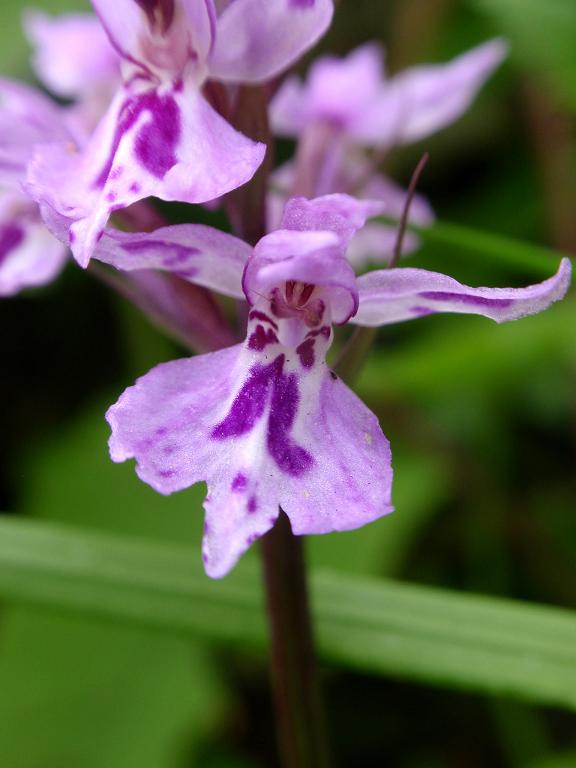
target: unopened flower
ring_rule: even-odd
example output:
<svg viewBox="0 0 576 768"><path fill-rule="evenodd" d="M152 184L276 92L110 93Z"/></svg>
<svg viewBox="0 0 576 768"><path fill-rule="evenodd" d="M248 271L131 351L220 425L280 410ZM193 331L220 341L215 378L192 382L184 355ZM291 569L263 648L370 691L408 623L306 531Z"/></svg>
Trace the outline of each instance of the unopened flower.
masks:
<svg viewBox="0 0 576 768"><path fill-rule="evenodd" d="M371 327L441 312L480 314L500 322L541 311L565 294L570 278L570 261L563 260L557 275L537 285L519 289L469 288L446 276L420 269L379 270L357 278L344 254L352 235L380 205L341 195L332 195L313 200L291 199L286 208L281 229L262 238L254 249L229 235L195 225L174 226L148 234L105 233L94 255L121 269L157 268L171 270L196 282L238 297L244 294L250 306L246 342L218 352L159 365L126 390L106 416L112 428L110 448L113 461L136 458L138 476L161 493L168 494L204 480L208 485L203 553L207 573L215 578L225 575L251 543L274 526L280 506L289 517L295 535L353 529L392 511L391 494L392 474L390 449L374 415L328 367L325 356L333 340L333 324L354 323Z"/></svg>
<svg viewBox="0 0 576 768"><path fill-rule="evenodd" d="M162 199L194 203L209 201L249 181L262 161L266 147L236 132L210 105L201 92L208 77L227 83L253 83L268 79L289 65L324 32L332 16L332 0L314 0L304 3L293 0L239 0L214 5L214 0L98 0L92 2L103 26L122 61L123 84L87 146L80 152L63 145L47 146L37 152L29 170L29 187L36 198L71 220L69 240L75 258L85 267L111 213L152 194Z"/></svg>

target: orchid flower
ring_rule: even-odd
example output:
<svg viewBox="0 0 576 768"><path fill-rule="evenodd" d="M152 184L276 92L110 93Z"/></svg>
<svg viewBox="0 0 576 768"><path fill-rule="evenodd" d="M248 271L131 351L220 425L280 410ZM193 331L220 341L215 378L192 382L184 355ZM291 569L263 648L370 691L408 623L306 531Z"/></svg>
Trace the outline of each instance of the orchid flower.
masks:
<svg viewBox="0 0 576 768"><path fill-rule="evenodd" d="M169 494L204 480L208 485L203 555L206 571L212 578L224 576L248 547L274 525L280 507L287 513L295 535L347 530L359 527L392 511L392 475L390 447L374 415L328 366L325 358L333 339L333 326L349 322L372 327L411 319L438 312L473 313L502 322L538 312L565 295L570 279L570 261L565 258L555 276L539 284L521 289L471 288L441 274L419 269L379 270L357 278L345 255L348 243L369 215L376 213L382 204L333 194L313 200L294 198L287 203L281 228L263 237L253 249L233 236L198 225L171 226L149 234L105 233L94 256L120 269L152 268L173 271L194 282L236 297L244 295L249 305L247 336L243 344L208 354L158 365L127 390L106 414L112 429L110 455L117 463L135 457L138 476L160 493Z"/></svg>
<svg viewBox="0 0 576 768"><path fill-rule="evenodd" d="M318 59L312 66L305 84L296 77L287 79L271 103L271 126L278 135L299 138L300 161L290 163L274 175L272 197L281 197L279 202L272 202L273 210L279 210L294 188L311 196L343 191L365 198L383 200L389 216L400 216L406 193L384 176L373 171L374 160L368 160L360 150L367 147L375 150L377 159L395 147L421 140L452 123L467 110L479 89L505 56L507 46L500 40L491 40L445 64L418 66L387 79L384 73L382 48L375 43L361 46L344 58L326 57ZM350 247L349 258L358 267L375 260L386 261L392 256L395 242L395 228L371 222L359 234ZM410 212L410 223L423 227L433 222L434 214L425 199L416 194ZM418 245L418 239L410 233L404 242L404 252L409 253Z"/></svg>
<svg viewBox="0 0 576 768"><path fill-rule="evenodd" d="M71 220L69 242L75 258L85 267L111 213L147 196L192 203L208 201L248 182L262 161L266 147L240 134L215 111L201 93L208 77L226 83L254 83L266 81L287 67L322 35L332 18L332 0L239 0L214 4L214 0L93 0L94 8L122 62L123 84L83 152L62 144L39 148L29 168L29 187L34 197Z"/></svg>

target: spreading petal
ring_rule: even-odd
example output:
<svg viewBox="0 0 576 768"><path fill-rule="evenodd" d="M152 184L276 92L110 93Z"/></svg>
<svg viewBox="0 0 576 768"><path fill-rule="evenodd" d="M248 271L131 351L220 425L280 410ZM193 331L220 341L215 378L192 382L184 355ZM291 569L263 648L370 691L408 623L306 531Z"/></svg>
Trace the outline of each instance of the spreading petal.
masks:
<svg viewBox="0 0 576 768"><path fill-rule="evenodd" d="M393 78L383 87L381 97L374 101L372 108L362 115L350 132L359 141L376 146L389 146L417 141L451 124L465 112L486 80L506 55L507 47L503 41L496 39L482 45L445 64L414 67L399 74Z"/></svg>
<svg viewBox="0 0 576 768"><path fill-rule="evenodd" d="M168 494L202 480L207 481L209 493L205 503L206 513L205 537L203 546L205 567L210 576L219 577L225 575L254 540L265 533L274 523L278 514L277 474L267 472L270 459L261 439L261 429L266 425L262 418L270 384L267 374L248 374L248 381L244 380L245 368L240 362L241 347L233 347L219 352L157 366L126 391L106 415L112 429L110 449L112 459L117 462L135 457L139 477L161 493ZM231 406L236 408L236 423L228 425L229 439L222 437L223 427ZM254 398L250 400L238 393L238 383L247 385Z"/></svg>
<svg viewBox="0 0 576 768"><path fill-rule="evenodd" d="M53 18L42 12L34 10L25 15L25 27L27 36L35 48L32 64L37 75L44 85L54 93L64 98L86 98L87 90L106 89L119 80L119 59L96 16L81 13L67 14Z"/></svg>
<svg viewBox="0 0 576 768"><path fill-rule="evenodd" d="M234 0L222 11L217 23L217 35L214 49L209 62L210 76L223 81L241 83L266 81L289 67L323 35L330 23L333 13L333 0Z"/></svg>
<svg viewBox="0 0 576 768"><path fill-rule="evenodd" d="M358 312L351 322L359 325L376 326L412 319L433 313L446 312L484 315L498 322L504 322L540 312L564 296L570 284L571 264L569 258L564 258L554 276L543 282L523 288L472 288L444 275L419 269L404 268L372 272L362 276L358 280L360 303Z"/></svg>
<svg viewBox="0 0 576 768"><path fill-rule="evenodd" d="M52 236L41 221L37 207L24 197L16 194L4 194L0 199L0 296L4 297L14 295L24 288L46 284L55 278L65 264L67 257L67 248Z"/></svg>
<svg viewBox="0 0 576 768"><path fill-rule="evenodd" d="M64 111L42 93L28 85L6 79L0 79L0 182L5 183L19 182L24 179L26 167L30 159L34 146L40 142L70 140L65 122Z"/></svg>
<svg viewBox="0 0 576 768"><path fill-rule="evenodd" d="M306 435L302 442L314 460L310 469L300 480L293 478L287 479L282 489L280 504L289 517L295 534L312 534L355 529L392 511L391 496L392 475L390 445L381 430L376 417L348 387L328 370L324 370L312 396L302 395L306 408Z"/></svg>
<svg viewBox="0 0 576 768"><path fill-rule="evenodd" d="M252 247L235 237L205 225L184 224L160 228L151 233L128 233L107 229L96 247L93 257L124 271L147 269L157 269L170 272L191 282L236 298L243 298L242 276L245 265L252 252Z"/></svg>
<svg viewBox="0 0 576 768"><path fill-rule="evenodd" d="M121 92L102 121L85 152L72 152L68 146L46 146L38 150L29 168L29 190L35 199L52 207L59 213L75 221L71 228L70 243L74 256L82 266L86 266L112 212L148 196L156 196L162 199L198 203L213 199L243 184L251 178L263 159L265 146L248 139L236 131L214 111L193 85L177 85L133 95Z"/></svg>

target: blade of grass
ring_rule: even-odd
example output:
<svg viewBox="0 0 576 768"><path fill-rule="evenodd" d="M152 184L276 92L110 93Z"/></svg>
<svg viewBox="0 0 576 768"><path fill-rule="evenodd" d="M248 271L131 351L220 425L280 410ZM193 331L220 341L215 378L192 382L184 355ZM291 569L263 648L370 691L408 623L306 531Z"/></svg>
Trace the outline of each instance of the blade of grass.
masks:
<svg viewBox="0 0 576 768"><path fill-rule="evenodd" d="M458 594L434 588L318 572L312 579L313 606L318 628L318 649L325 660L361 671L483 692L511 695L533 701L576 709L576 615L566 610L480 596ZM9 601L105 618L116 622L138 624L157 630L188 634L218 642L260 649L266 645L266 631L257 571L242 567L224 581L212 582L202 573L195 554L184 548L162 546L54 525L6 519L0 522L0 596Z"/></svg>
<svg viewBox="0 0 576 768"><path fill-rule="evenodd" d="M500 235L444 221L437 221L432 226L419 228L409 224L408 229L418 234L424 244L429 243L480 255L500 263L520 266L540 276L547 276L554 272L561 258L566 255L551 249L520 241ZM387 224L398 224L395 220L385 217L378 217L372 220Z"/></svg>

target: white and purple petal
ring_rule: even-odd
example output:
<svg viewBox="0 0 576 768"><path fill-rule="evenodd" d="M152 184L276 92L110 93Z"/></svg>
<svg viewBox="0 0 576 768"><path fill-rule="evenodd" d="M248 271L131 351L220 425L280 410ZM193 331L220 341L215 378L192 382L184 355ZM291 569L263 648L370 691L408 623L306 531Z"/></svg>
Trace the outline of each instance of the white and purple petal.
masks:
<svg viewBox="0 0 576 768"><path fill-rule="evenodd" d="M210 106L193 85L180 83L136 94L120 92L84 152L74 152L65 146L47 146L37 151L29 167L28 188L35 199L54 208L57 213L74 220L70 233L70 245L75 257L82 266L86 266L111 213L149 196L192 203L198 203L213 199L243 184L251 178L263 159L265 146L250 140L236 131Z"/></svg>
<svg viewBox="0 0 576 768"><path fill-rule="evenodd" d="M222 9L218 19L215 46L209 61L210 77L230 83L251 83L262 82L280 74L316 43L329 26L333 13L333 0L235 0Z"/></svg>
<svg viewBox="0 0 576 768"><path fill-rule="evenodd" d="M11 296L26 288L45 284L51 281L59 274L67 260L68 253L67 248L50 234L42 222L36 205L23 196L13 193L5 193L0 196L0 297Z"/></svg>
<svg viewBox="0 0 576 768"><path fill-rule="evenodd" d="M370 272L357 279L360 300L358 312L351 322L365 326L376 326L408 320L431 314L445 312L481 315L499 322L513 320L542 311L563 297L568 289L571 277L571 261L564 257L556 274L543 282L521 288L475 288L464 285L445 275L420 269L404 268Z"/></svg>

